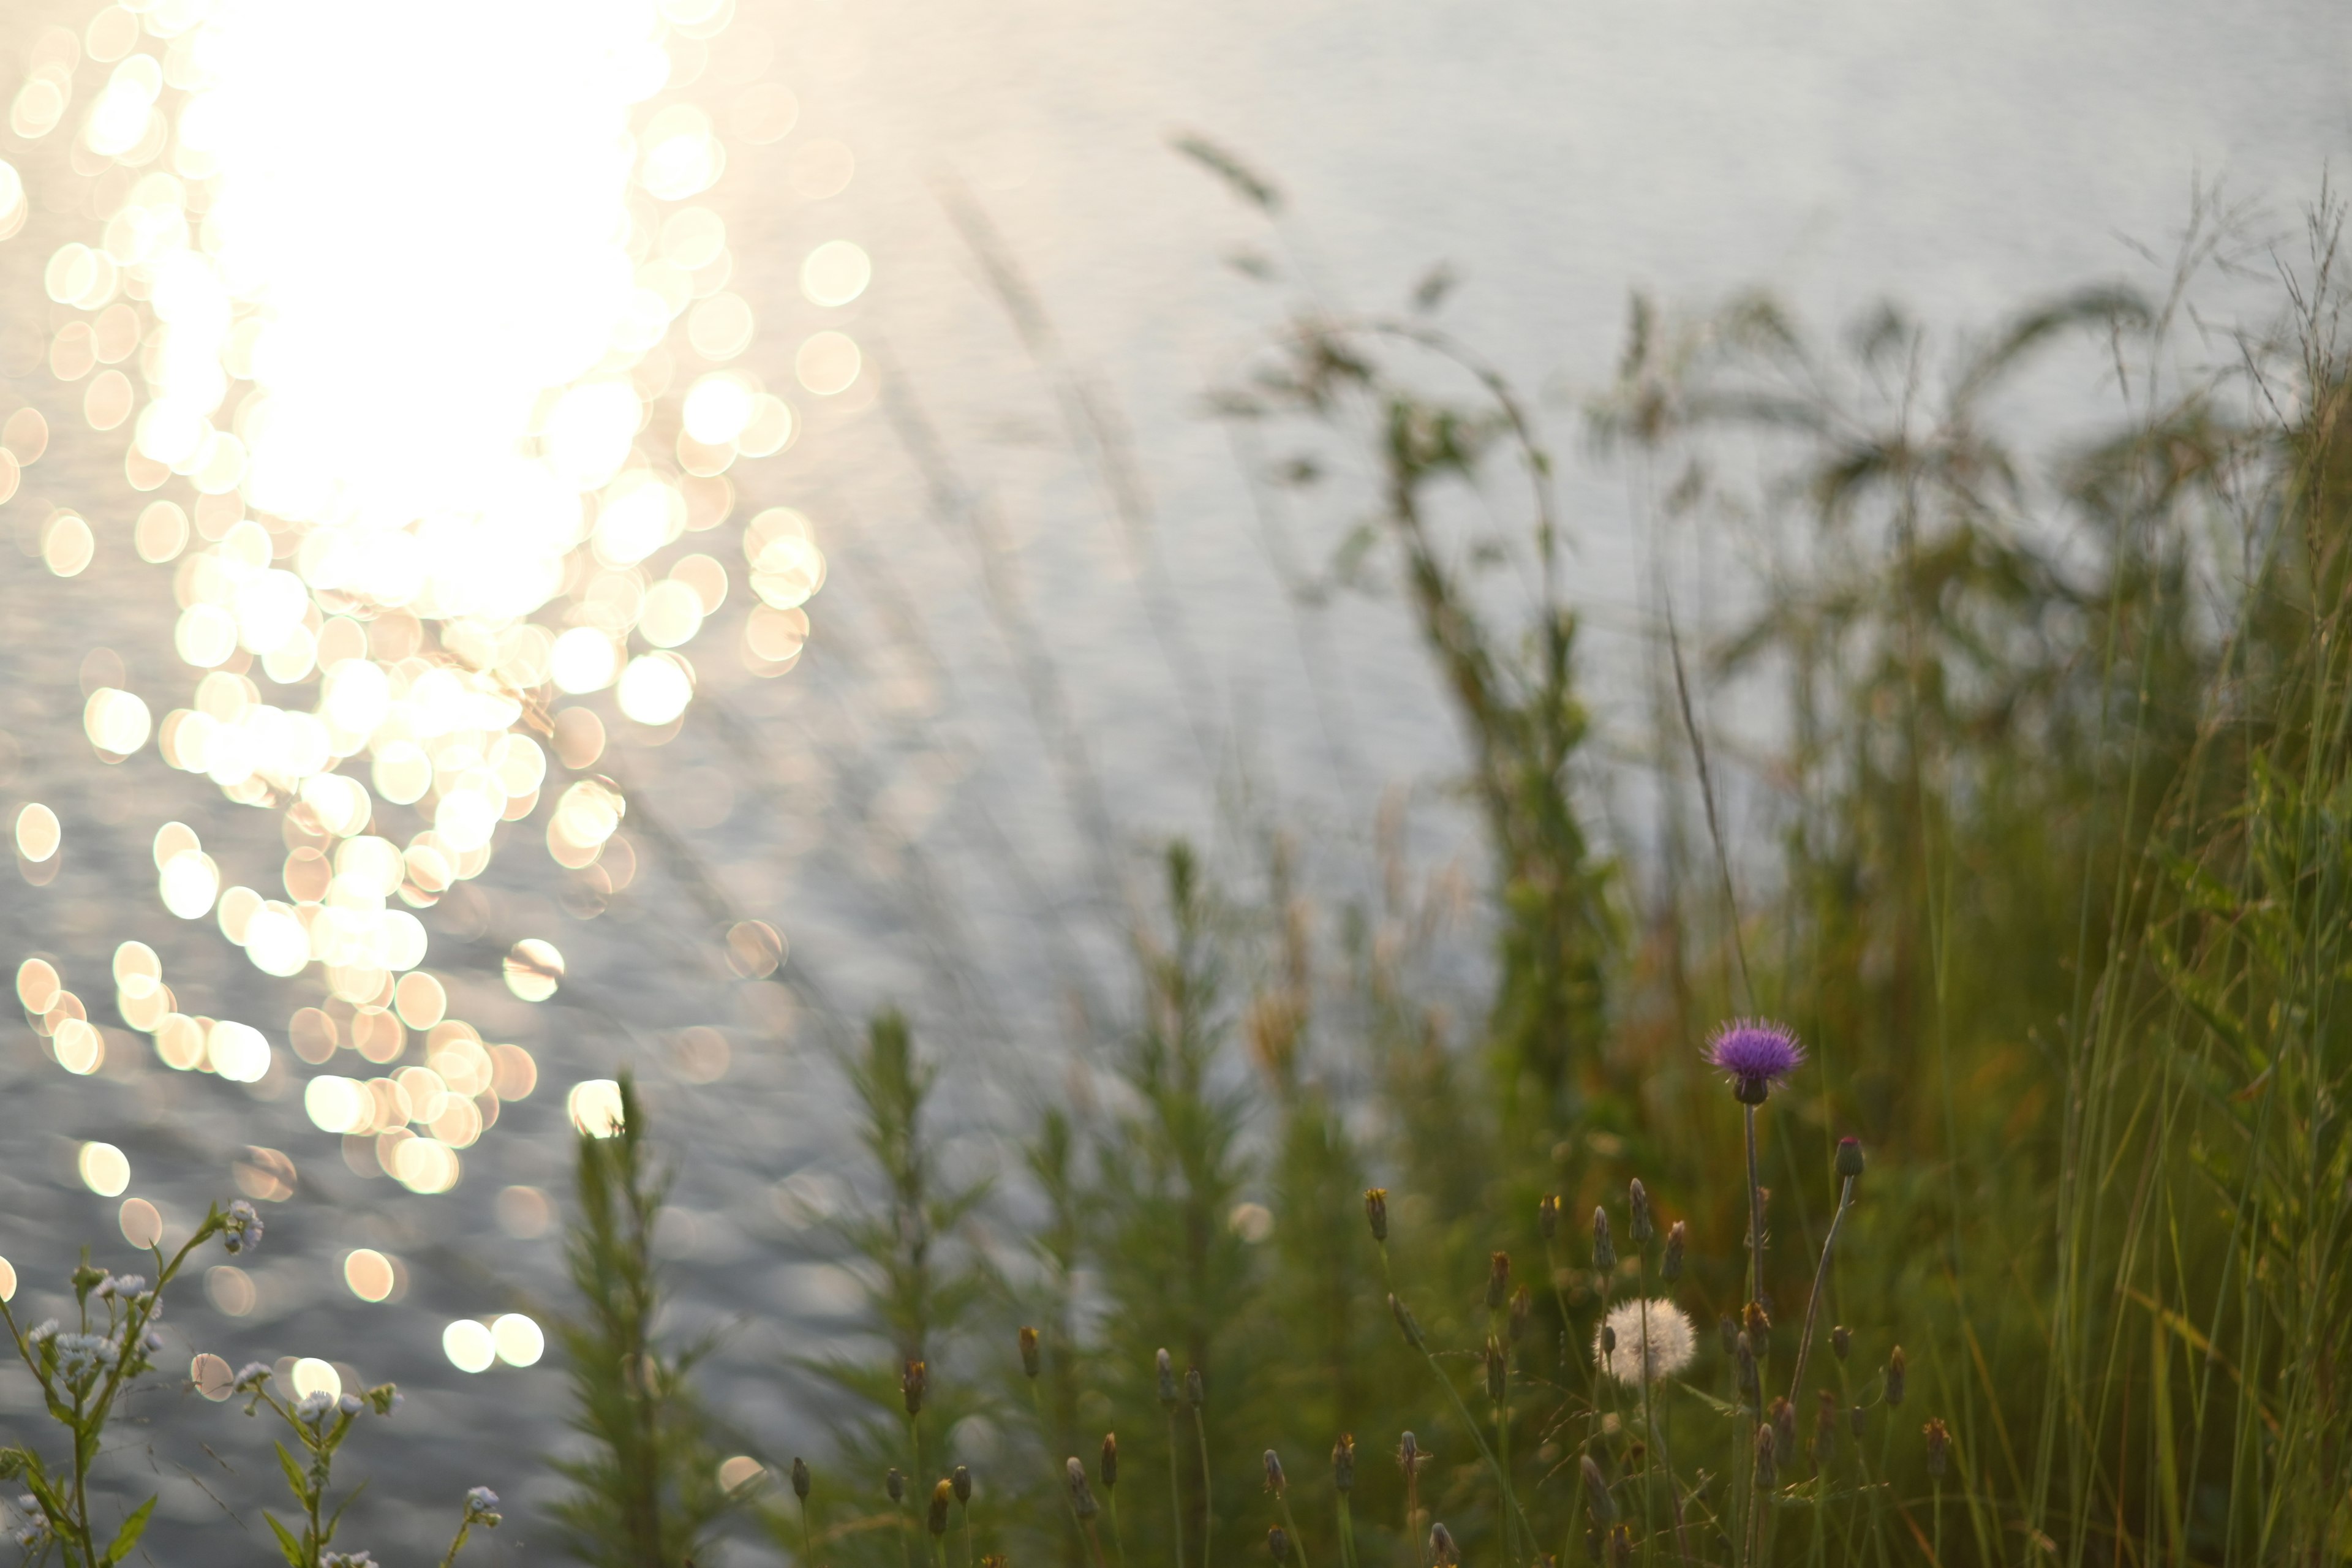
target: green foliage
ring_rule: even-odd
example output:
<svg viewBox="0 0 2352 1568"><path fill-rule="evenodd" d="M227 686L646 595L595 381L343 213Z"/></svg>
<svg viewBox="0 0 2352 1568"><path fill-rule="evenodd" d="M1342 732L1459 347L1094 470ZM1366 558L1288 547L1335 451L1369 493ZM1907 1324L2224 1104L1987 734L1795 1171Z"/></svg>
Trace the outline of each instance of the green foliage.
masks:
<svg viewBox="0 0 2352 1568"><path fill-rule="evenodd" d="M664 1285L653 1260L652 1232L671 1177L656 1166L647 1141L644 1110L632 1079L620 1079L621 1124L608 1136L582 1135L577 1153L577 1213L567 1236L567 1264L582 1315L557 1325L574 1404L572 1425L592 1445L589 1457L556 1466L573 1484L573 1493L554 1510L574 1556L599 1568L677 1568L705 1552L733 1502L720 1489L708 1418L690 1384L691 1373L709 1345L666 1346L655 1334Z"/></svg>

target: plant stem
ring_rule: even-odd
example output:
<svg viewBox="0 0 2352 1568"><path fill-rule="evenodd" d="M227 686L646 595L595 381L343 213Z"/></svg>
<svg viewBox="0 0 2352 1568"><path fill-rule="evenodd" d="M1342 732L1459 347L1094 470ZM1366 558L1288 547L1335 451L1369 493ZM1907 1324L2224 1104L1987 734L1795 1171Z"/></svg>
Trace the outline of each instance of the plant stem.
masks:
<svg viewBox="0 0 2352 1568"><path fill-rule="evenodd" d="M1172 1405L1168 1411L1169 1447L1169 1468L1171 1489L1174 1568L1184 1568L1183 1549L1183 1521L1178 1457L1178 1442L1176 1413Z"/></svg>
<svg viewBox="0 0 2352 1568"><path fill-rule="evenodd" d="M815 1560L814 1556L808 1512L807 1500L803 1497L798 1500L803 1547L802 1568L814 1568Z"/></svg>
<svg viewBox="0 0 2352 1568"><path fill-rule="evenodd" d="M1124 1547L1123 1531L1119 1518L1115 1489L1106 1489L1105 1503L1109 1515L1113 1535L1114 1547L1120 1568L1127 1568L1127 1556Z"/></svg>
<svg viewBox="0 0 2352 1568"><path fill-rule="evenodd" d="M1838 1230L1851 1204L1854 1178L1849 1177L1843 1179L1839 1202L1824 1240L1801 1330L1791 1377L1789 1397L1792 1405L1800 1400L1803 1373L1815 1331L1819 1310Z"/></svg>
<svg viewBox="0 0 2352 1568"><path fill-rule="evenodd" d="M1343 1568L1358 1568L1352 1524L1351 1499L1346 1492L1339 1494L1337 1504L1339 1546Z"/></svg>
<svg viewBox="0 0 2352 1568"><path fill-rule="evenodd" d="M1212 1500L1209 1451L1205 1432L1205 1425L1200 1407L1195 1405L1192 1413L1196 1433L1201 1467L1203 1499L1203 1524L1202 1535L1202 1568L1208 1568L1212 1548L1213 1516Z"/></svg>
<svg viewBox="0 0 2352 1568"><path fill-rule="evenodd" d="M1277 1500L1284 1524L1289 1534L1292 1552L1296 1555L1300 1568L1309 1568L1304 1546L1304 1538L1294 1519L1286 1495L1277 1494Z"/></svg>

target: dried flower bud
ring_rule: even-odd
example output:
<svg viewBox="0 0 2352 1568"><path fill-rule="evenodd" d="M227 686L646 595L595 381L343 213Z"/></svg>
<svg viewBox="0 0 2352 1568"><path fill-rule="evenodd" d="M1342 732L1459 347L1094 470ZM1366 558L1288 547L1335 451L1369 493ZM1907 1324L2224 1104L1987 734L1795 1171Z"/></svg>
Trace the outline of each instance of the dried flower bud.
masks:
<svg viewBox="0 0 2352 1568"><path fill-rule="evenodd" d="M1156 1352L1157 1389L1159 1401L1163 1407L1172 1408L1178 1401L1178 1389L1171 1354L1164 1347Z"/></svg>
<svg viewBox="0 0 2352 1568"><path fill-rule="evenodd" d="M1598 1463L1588 1454L1580 1458L1580 1469L1586 1494L1589 1512L1597 1523L1605 1525L1614 1520L1615 1514L1614 1503L1606 1480Z"/></svg>
<svg viewBox="0 0 2352 1568"><path fill-rule="evenodd" d="M1556 1237L1561 1207L1561 1199L1556 1195L1545 1195L1538 1200L1538 1227L1541 1237L1549 1243Z"/></svg>
<svg viewBox="0 0 2352 1568"><path fill-rule="evenodd" d="M1592 1261L1595 1271L1605 1276L1614 1271L1617 1257L1605 1208L1595 1206L1592 1222L1593 1240Z"/></svg>
<svg viewBox="0 0 2352 1568"><path fill-rule="evenodd" d="M1891 1406L1900 1406L1905 1401L1907 1379L1907 1360L1902 1348L1898 1344L1891 1350L1885 1375L1885 1401Z"/></svg>
<svg viewBox="0 0 2352 1568"><path fill-rule="evenodd" d="M891 1467L886 1474L886 1492L893 1504L902 1503L905 1494L905 1477L897 1468Z"/></svg>
<svg viewBox="0 0 2352 1568"><path fill-rule="evenodd" d="M1335 1444L1332 1453L1332 1467L1335 1489L1344 1497L1352 1491L1356 1464L1355 1441L1351 1434L1342 1434Z"/></svg>
<svg viewBox="0 0 2352 1568"><path fill-rule="evenodd" d="M1408 1343L1417 1349L1424 1347L1422 1332L1409 1308L1393 1293L1387 1298L1392 1316Z"/></svg>
<svg viewBox="0 0 2352 1568"><path fill-rule="evenodd" d="M1833 1354L1841 1362L1847 1360L1851 1352L1852 1331L1846 1325L1835 1325L1831 1332L1831 1347Z"/></svg>
<svg viewBox="0 0 2352 1568"><path fill-rule="evenodd" d="M1098 1508L1081 1461L1074 1456L1066 1460L1066 1478L1073 1510L1081 1520L1095 1518Z"/></svg>
<svg viewBox="0 0 2352 1568"><path fill-rule="evenodd" d="M1637 1177L1631 1181L1629 1190L1629 1237L1637 1247L1645 1247L1654 1235L1654 1230L1648 1195L1643 1182Z"/></svg>
<svg viewBox="0 0 2352 1568"><path fill-rule="evenodd" d="M1263 1454L1265 1489L1279 1497L1286 1492L1286 1479L1277 1451L1269 1447Z"/></svg>
<svg viewBox="0 0 2352 1568"><path fill-rule="evenodd" d="M1760 1386L1758 1365L1750 1339L1745 1331L1736 1333L1735 1356L1738 1372L1738 1385L1743 1396L1752 1401L1760 1397Z"/></svg>
<svg viewBox="0 0 2352 1568"><path fill-rule="evenodd" d="M1795 1411L1790 1401L1783 1397L1775 1397L1770 1407L1770 1426L1778 1445L1777 1457L1784 1463L1793 1460L1797 1451L1797 1431Z"/></svg>
<svg viewBox="0 0 2352 1568"><path fill-rule="evenodd" d="M1686 1223L1679 1220L1673 1223L1668 1232L1661 1266L1661 1278L1669 1284L1678 1280L1684 1270L1687 1232Z"/></svg>
<svg viewBox="0 0 2352 1568"><path fill-rule="evenodd" d="M1442 1521L1433 1525L1430 1540L1431 1561L1440 1568L1456 1568L1460 1561L1459 1551L1447 1527Z"/></svg>
<svg viewBox="0 0 2352 1568"><path fill-rule="evenodd" d="M1532 1298L1530 1289L1523 1284L1516 1288L1510 1299L1507 1320L1509 1339L1515 1343L1522 1337L1531 1320Z"/></svg>
<svg viewBox="0 0 2352 1568"><path fill-rule="evenodd" d="M1613 1324L1604 1321L1601 1329L1599 1338L1600 1348L1604 1360L1612 1355L1617 1346L1618 1337Z"/></svg>
<svg viewBox="0 0 2352 1568"><path fill-rule="evenodd" d="M1496 1250L1491 1254L1489 1274L1486 1289L1486 1302L1488 1311L1500 1310L1507 1298L1511 1268L1509 1258L1506 1252Z"/></svg>
<svg viewBox="0 0 2352 1568"><path fill-rule="evenodd" d="M1372 1236L1377 1243L1385 1244L1389 1235L1387 1193L1384 1188L1375 1187L1365 1190L1364 1198L1365 1212Z"/></svg>
<svg viewBox="0 0 2352 1568"><path fill-rule="evenodd" d="M928 1387L927 1363L922 1360L914 1359L907 1361L902 1371L901 1388L906 1411L910 1416L919 1414Z"/></svg>
<svg viewBox="0 0 2352 1568"><path fill-rule="evenodd" d="M1778 1478L1777 1455L1777 1441L1771 1427L1766 1426L1758 1428L1754 1450L1755 1479L1758 1489L1769 1491L1776 1488Z"/></svg>
<svg viewBox="0 0 2352 1568"><path fill-rule="evenodd" d="M1857 1138L1850 1136L1842 1137L1836 1148L1833 1169L1839 1177L1849 1180L1859 1177L1863 1173L1864 1166L1864 1154Z"/></svg>
<svg viewBox="0 0 2352 1568"><path fill-rule="evenodd" d="M812 1489L813 1479L810 1468L803 1458L795 1457L791 1467L791 1480L793 1489L797 1498L803 1502L808 1499Z"/></svg>
<svg viewBox="0 0 2352 1568"><path fill-rule="evenodd" d="M1749 1333L1753 1346L1759 1356L1767 1354L1771 1319L1766 1307L1761 1301L1748 1301L1742 1310L1742 1326Z"/></svg>
<svg viewBox="0 0 2352 1568"><path fill-rule="evenodd" d="M1115 1434L1106 1434L1102 1443L1098 1465L1099 1479L1106 1492L1114 1491L1118 1481L1118 1452L1117 1438Z"/></svg>
<svg viewBox="0 0 2352 1568"><path fill-rule="evenodd" d="M1633 1538L1630 1524L1621 1521L1609 1532L1607 1556L1612 1568L1625 1568L1633 1562L1634 1547Z"/></svg>
<svg viewBox="0 0 2352 1568"><path fill-rule="evenodd" d="M1286 1531L1279 1524L1269 1528L1267 1538L1268 1552L1276 1563L1286 1563L1290 1555L1290 1544Z"/></svg>
<svg viewBox="0 0 2352 1568"><path fill-rule="evenodd" d="M959 1464L953 1470L950 1477L955 1499L961 1504L968 1504L972 1493L972 1479L969 1467Z"/></svg>
<svg viewBox="0 0 2352 1568"><path fill-rule="evenodd" d="M1930 1476L1940 1479L1948 1471L1950 1441L1948 1430L1941 1418L1930 1418L1923 1428L1927 1447L1927 1468Z"/></svg>
<svg viewBox="0 0 2352 1568"><path fill-rule="evenodd" d="M1042 1360L1039 1334L1034 1327L1024 1326L1020 1329L1018 1338L1020 1359L1024 1376L1034 1380L1041 1374Z"/></svg>
<svg viewBox="0 0 2352 1568"><path fill-rule="evenodd" d="M1194 1366L1188 1369L1185 1379L1185 1394L1188 1408L1197 1411L1203 1407L1205 1401L1204 1379L1200 1368Z"/></svg>
<svg viewBox="0 0 2352 1568"><path fill-rule="evenodd" d="M944 1536L947 1529L950 1511L954 1497L952 1483L945 1479L935 1484L929 1501L927 1524L929 1533L935 1537Z"/></svg>
<svg viewBox="0 0 2352 1568"><path fill-rule="evenodd" d="M1486 1367L1488 1396L1491 1404L1498 1407L1505 1403L1507 1393L1507 1361L1501 1344L1494 1335L1488 1335L1486 1344Z"/></svg>
<svg viewBox="0 0 2352 1568"><path fill-rule="evenodd" d="M1401 1468L1409 1479L1417 1475L1423 1457L1421 1452L1414 1433L1409 1430L1402 1433L1398 1451L1398 1457Z"/></svg>

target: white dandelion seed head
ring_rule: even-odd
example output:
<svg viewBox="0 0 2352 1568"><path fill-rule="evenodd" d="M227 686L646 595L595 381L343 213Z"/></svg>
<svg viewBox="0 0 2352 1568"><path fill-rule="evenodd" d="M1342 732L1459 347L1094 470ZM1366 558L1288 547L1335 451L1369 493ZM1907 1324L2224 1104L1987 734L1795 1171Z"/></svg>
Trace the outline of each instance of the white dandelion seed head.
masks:
<svg viewBox="0 0 2352 1568"><path fill-rule="evenodd" d="M1690 1319L1670 1300L1662 1298L1622 1302L1609 1311L1604 1326L1613 1339L1613 1349L1602 1352L1603 1334L1595 1333L1595 1360L1606 1373L1622 1383L1635 1385L1673 1376L1691 1363L1696 1343Z"/></svg>

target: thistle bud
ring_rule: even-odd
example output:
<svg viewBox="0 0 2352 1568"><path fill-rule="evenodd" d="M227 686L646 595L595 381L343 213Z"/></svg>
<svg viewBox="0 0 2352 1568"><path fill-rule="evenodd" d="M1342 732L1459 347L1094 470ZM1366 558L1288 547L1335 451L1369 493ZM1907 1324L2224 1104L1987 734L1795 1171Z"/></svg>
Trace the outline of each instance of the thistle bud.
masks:
<svg viewBox="0 0 2352 1568"><path fill-rule="evenodd" d="M1904 1352L1898 1344L1891 1350L1885 1375L1885 1401L1891 1406L1899 1406L1904 1403L1907 1379L1907 1362Z"/></svg>
<svg viewBox="0 0 2352 1568"><path fill-rule="evenodd" d="M1613 1500L1603 1474L1597 1462L1588 1454L1580 1458L1580 1468L1587 1498L1589 1512L1596 1523L1605 1525L1613 1521L1615 1514Z"/></svg>
<svg viewBox="0 0 2352 1568"><path fill-rule="evenodd" d="M1393 1293L1387 1298L1391 1313L1407 1342L1418 1350L1423 1347L1422 1332L1409 1308Z"/></svg>
<svg viewBox="0 0 2352 1568"><path fill-rule="evenodd" d="M1365 1213L1375 1242L1384 1244L1388 1237L1388 1213L1387 1194L1385 1188L1375 1187L1365 1190L1364 1197Z"/></svg>
<svg viewBox="0 0 2352 1568"><path fill-rule="evenodd" d="M1847 1360L1851 1352L1852 1331L1846 1325L1837 1325L1832 1328L1831 1338L1831 1346L1833 1355L1841 1362Z"/></svg>
<svg viewBox="0 0 2352 1568"><path fill-rule="evenodd" d="M1423 1458L1414 1433L1409 1430L1402 1433L1398 1452L1400 1466L1408 1479L1416 1477Z"/></svg>
<svg viewBox="0 0 2352 1568"><path fill-rule="evenodd" d="M1177 1385L1171 1355L1164 1347L1156 1352L1157 1389L1159 1401L1163 1407L1172 1409L1178 1400Z"/></svg>
<svg viewBox="0 0 2352 1568"><path fill-rule="evenodd" d="M1600 1331L1599 1341L1602 1358L1605 1360L1612 1355L1617 1345L1617 1334L1613 1325L1604 1321Z"/></svg>
<svg viewBox="0 0 2352 1568"><path fill-rule="evenodd" d="M1074 1456L1066 1460L1066 1479L1073 1510L1082 1521L1097 1516L1097 1507L1082 1462Z"/></svg>
<svg viewBox="0 0 2352 1568"><path fill-rule="evenodd" d="M1930 1418L1923 1428L1927 1448L1927 1468L1930 1477L1941 1479L1948 1471L1950 1439L1948 1430L1941 1418Z"/></svg>
<svg viewBox="0 0 2352 1568"><path fill-rule="evenodd" d="M1629 1237L1637 1247L1645 1247L1654 1235L1654 1231L1648 1196L1643 1184L1637 1176L1631 1181L1629 1190Z"/></svg>
<svg viewBox="0 0 2352 1568"><path fill-rule="evenodd" d="M929 1501L927 1521L929 1531L934 1537L943 1536L946 1532L950 1507L954 1500L952 1482L942 1479L935 1485Z"/></svg>
<svg viewBox="0 0 2352 1568"><path fill-rule="evenodd" d="M1447 1527L1442 1521L1433 1525L1430 1540L1431 1559L1437 1568L1456 1568L1460 1561L1459 1551Z"/></svg>
<svg viewBox="0 0 2352 1568"><path fill-rule="evenodd" d="M1617 1257L1605 1208L1595 1206L1592 1224L1593 1241L1592 1249L1592 1261L1595 1271L1605 1276L1614 1271Z"/></svg>
<svg viewBox="0 0 2352 1568"><path fill-rule="evenodd" d="M950 1479L955 1499L961 1504L968 1504L972 1493L972 1479L969 1466L958 1465L951 1473Z"/></svg>
<svg viewBox="0 0 2352 1568"><path fill-rule="evenodd" d="M1766 1307L1761 1301L1750 1301L1743 1308L1742 1325L1750 1336L1753 1346L1759 1356L1768 1353L1768 1338L1772 1321Z"/></svg>
<svg viewBox="0 0 2352 1568"><path fill-rule="evenodd" d="M805 1503L813 1487L813 1479L810 1468L803 1458L795 1457L791 1467L791 1479L793 1489L798 1499Z"/></svg>
<svg viewBox="0 0 2352 1568"><path fill-rule="evenodd" d="M1742 1395L1751 1400L1760 1398L1760 1386L1758 1365L1749 1338L1744 1331L1736 1334L1735 1352L1738 1373L1738 1385Z"/></svg>
<svg viewBox="0 0 2352 1568"><path fill-rule="evenodd" d="M1777 1446L1777 1456L1783 1463L1792 1460L1797 1451L1796 1416L1792 1405L1785 1397L1775 1397L1770 1407L1770 1426Z"/></svg>
<svg viewBox="0 0 2352 1568"><path fill-rule="evenodd" d="M1274 1448L1264 1451L1263 1459L1265 1489L1279 1498L1286 1492L1286 1479L1278 1454Z"/></svg>
<svg viewBox="0 0 2352 1568"><path fill-rule="evenodd" d="M905 1477L897 1468L891 1467L886 1474L886 1491L890 1500L895 1504L903 1503L905 1493Z"/></svg>
<svg viewBox="0 0 2352 1568"><path fill-rule="evenodd" d="M1189 1408L1198 1412L1205 1404L1204 1378L1197 1365L1188 1369L1185 1379L1185 1397Z"/></svg>
<svg viewBox="0 0 2352 1568"><path fill-rule="evenodd" d="M1507 1300L1509 1288L1511 1266L1507 1253L1495 1250L1490 1257L1490 1264L1486 1300L1486 1308L1490 1312L1499 1310Z"/></svg>
<svg viewBox="0 0 2352 1568"><path fill-rule="evenodd" d="M919 1414L928 1386L927 1363L919 1358L907 1361L902 1371L901 1388L906 1411L911 1416Z"/></svg>
<svg viewBox="0 0 2352 1568"><path fill-rule="evenodd" d="M1661 1266L1661 1278L1669 1284L1678 1280L1684 1270L1687 1230L1685 1222L1677 1220L1669 1228Z"/></svg>
<svg viewBox="0 0 2352 1568"><path fill-rule="evenodd" d="M1488 1396L1491 1404L1498 1407L1505 1403L1507 1393L1507 1362L1501 1344L1496 1337L1490 1334L1486 1342L1486 1367Z"/></svg>
<svg viewBox="0 0 2352 1568"><path fill-rule="evenodd" d="M1286 1563L1290 1555L1290 1544L1286 1531L1279 1524L1269 1528L1267 1538L1268 1552L1276 1563Z"/></svg>
<svg viewBox="0 0 2352 1568"><path fill-rule="evenodd" d="M1840 1178L1850 1180L1859 1177L1863 1173L1865 1163L1863 1150L1858 1139L1851 1136L1842 1137L1837 1146L1834 1158L1834 1172Z"/></svg>
<svg viewBox="0 0 2352 1568"><path fill-rule="evenodd" d="M1106 1492L1114 1491L1117 1486L1118 1464L1118 1449L1115 1433L1105 1435L1101 1447L1098 1467L1099 1479Z"/></svg>
<svg viewBox="0 0 2352 1568"><path fill-rule="evenodd" d="M1343 1434L1335 1444L1332 1453L1332 1467L1335 1489L1344 1497L1352 1491L1356 1464L1355 1441L1351 1434Z"/></svg>
<svg viewBox="0 0 2352 1568"><path fill-rule="evenodd" d="M1775 1435L1769 1426L1758 1428L1754 1450L1755 1481L1759 1490L1769 1491L1777 1487L1778 1472Z"/></svg>
<svg viewBox="0 0 2352 1568"><path fill-rule="evenodd" d="M1018 1338L1020 1360L1024 1375L1033 1380L1040 1375L1042 1362L1041 1347L1038 1331L1033 1327L1024 1326L1020 1329Z"/></svg>
<svg viewBox="0 0 2352 1568"><path fill-rule="evenodd" d="M1561 1199L1556 1195L1545 1195L1538 1200L1538 1227L1541 1237L1549 1243L1556 1237L1561 1207Z"/></svg>
<svg viewBox="0 0 2352 1568"><path fill-rule="evenodd" d="M1522 1337L1531 1320L1532 1299L1529 1288L1523 1284L1516 1289L1510 1300L1507 1322L1509 1338L1514 1343Z"/></svg>

